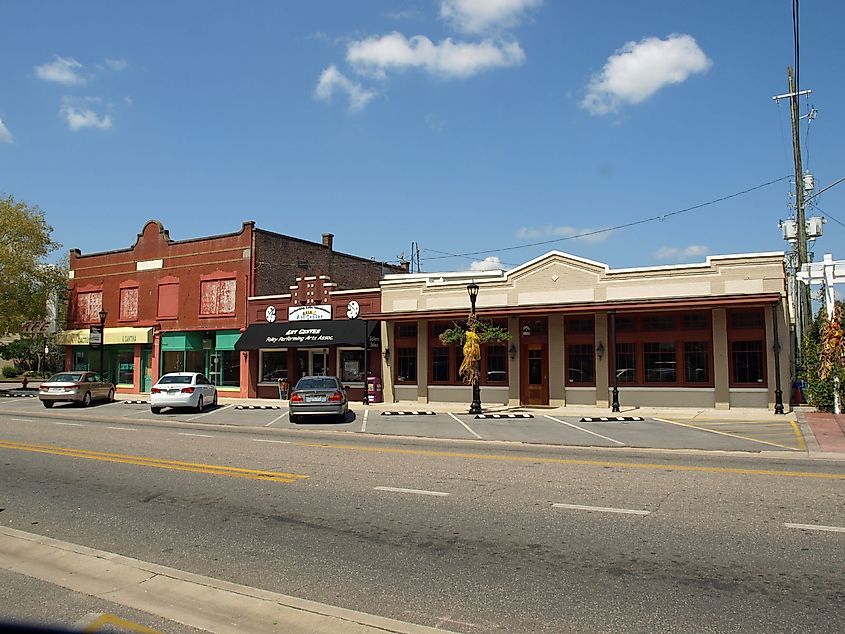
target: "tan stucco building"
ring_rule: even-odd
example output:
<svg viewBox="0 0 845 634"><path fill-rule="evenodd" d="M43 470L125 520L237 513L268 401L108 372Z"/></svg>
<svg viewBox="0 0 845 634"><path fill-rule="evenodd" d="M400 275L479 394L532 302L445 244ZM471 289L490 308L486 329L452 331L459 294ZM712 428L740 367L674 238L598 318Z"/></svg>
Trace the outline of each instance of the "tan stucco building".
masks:
<svg viewBox="0 0 845 634"><path fill-rule="evenodd" d="M390 274L381 282L382 370L386 400L397 402L471 402L471 390L458 376L462 350L441 345L437 336L454 323L464 322L469 312L468 283L479 284L477 310L479 317L505 327L512 338L508 342L482 345L480 381L483 404L557 406L581 404L610 408L612 388L616 382L622 405L712 408L774 408L777 389L782 389L788 410L791 358L784 258L782 252L713 256L698 264L619 269L554 250L508 271Z"/></svg>

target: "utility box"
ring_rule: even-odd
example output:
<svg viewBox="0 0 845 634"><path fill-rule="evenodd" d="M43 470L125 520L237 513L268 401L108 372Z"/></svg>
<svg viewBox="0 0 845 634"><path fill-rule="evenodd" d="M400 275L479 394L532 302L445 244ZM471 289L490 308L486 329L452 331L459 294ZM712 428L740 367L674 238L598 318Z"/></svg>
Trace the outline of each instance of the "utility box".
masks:
<svg viewBox="0 0 845 634"><path fill-rule="evenodd" d="M379 403L383 402L383 391L381 378L371 376L367 378L366 384L368 396L368 403Z"/></svg>

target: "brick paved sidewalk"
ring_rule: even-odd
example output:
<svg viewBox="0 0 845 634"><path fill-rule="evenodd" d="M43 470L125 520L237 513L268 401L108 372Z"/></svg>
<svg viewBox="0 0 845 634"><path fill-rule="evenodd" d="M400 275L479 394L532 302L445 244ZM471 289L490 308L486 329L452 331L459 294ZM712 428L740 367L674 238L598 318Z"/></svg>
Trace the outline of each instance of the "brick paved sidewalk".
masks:
<svg viewBox="0 0 845 634"><path fill-rule="evenodd" d="M809 412L804 415L807 424L810 428L818 443L821 450L825 452L845 453L845 415L838 415L830 413Z"/></svg>

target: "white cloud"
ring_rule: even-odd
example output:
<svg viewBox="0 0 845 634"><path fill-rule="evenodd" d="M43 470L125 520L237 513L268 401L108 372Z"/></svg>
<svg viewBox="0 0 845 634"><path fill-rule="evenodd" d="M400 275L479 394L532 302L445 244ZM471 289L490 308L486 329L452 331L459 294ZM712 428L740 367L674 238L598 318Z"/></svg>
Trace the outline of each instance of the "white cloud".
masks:
<svg viewBox="0 0 845 634"><path fill-rule="evenodd" d="M571 238L581 240L590 243L597 243L605 241L609 236L611 232L607 231L603 231L599 233L591 233L599 230L591 228L577 228L569 226L546 226L544 227L522 227L518 229L515 235L518 239L531 240L542 240L558 238Z"/></svg>
<svg viewBox="0 0 845 634"><path fill-rule="evenodd" d="M403 70L409 68L419 68L431 74L453 78L465 78L493 68L516 66L524 63L525 53L517 42L495 42L489 38L477 43L456 42L448 38L436 44L426 37L419 35L408 38L397 31L386 35L353 42L347 50L347 61L359 72L383 77L388 70Z"/></svg>
<svg viewBox="0 0 845 634"><path fill-rule="evenodd" d="M702 245L691 245L686 247L662 247L654 253L654 257L661 260L670 259L685 259L704 256L710 253L709 247Z"/></svg>
<svg viewBox="0 0 845 634"><path fill-rule="evenodd" d="M641 103L666 85L681 83L693 74L706 72L713 64L691 35L675 34L663 40L655 37L646 38L638 42L629 42L610 57L600 73L593 76L587 88L587 93L580 105L594 115L602 115L616 111L623 105Z"/></svg>
<svg viewBox="0 0 845 634"><path fill-rule="evenodd" d="M109 114L101 115L89 107L88 103L98 103L102 100L98 98L88 98L79 102L65 98L64 102L60 109L60 114L67 122L71 131L77 131L84 128L95 128L103 130L111 129L112 124L112 120Z"/></svg>
<svg viewBox="0 0 845 634"><path fill-rule="evenodd" d="M9 144L13 143L13 139L12 135L8 129L5 125L1 119L0 121L0 143L4 143Z"/></svg>
<svg viewBox="0 0 845 634"><path fill-rule="evenodd" d="M48 81L59 83L65 85L83 85L89 80L78 73L84 67L79 62L72 58L65 58L58 56L54 56L54 60L35 67L35 73L38 78Z"/></svg>
<svg viewBox="0 0 845 634"><path fill-rule="evenodd" d="M483 271L503 269L502 263L499 257L495 256L490 256L483 260L471 262L470 271Z"/></svg>
<svg viewBox="0 0 845 634"><path fill-rule="evenodd" d="M123 59L115 59L105 58L105 66L111 70L116 71L120 71L125 70L128 66L127 60Z"/></svg>
<svg viewBox="0 0 845 634"><path fill-rule="evenodd" d="M516 26L521 20L525 12L542 4L542 0L442 0L440 4L440 16L459 30L468 33L477 33Z"/></svg>
<svg viewBox="0 0 845 634"><path fill-rule="evenodd" d="M358 83L351 80L338 70L335 66L331 65L322 72L314 92L316 98L326 102L330 102L334 93L338 91L345 93L349 99L349 111L360 111L378 94L374 91L366 89Z"/></svg>

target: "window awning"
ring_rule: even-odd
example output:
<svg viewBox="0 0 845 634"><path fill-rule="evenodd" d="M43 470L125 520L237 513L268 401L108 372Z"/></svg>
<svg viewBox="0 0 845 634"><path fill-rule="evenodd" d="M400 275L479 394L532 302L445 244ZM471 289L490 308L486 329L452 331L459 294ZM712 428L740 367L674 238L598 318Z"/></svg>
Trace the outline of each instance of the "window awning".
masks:
<svg viewBox="0 0 845 634"><path fill-rule="evenodd" d="M106 345L125 344L148 344L153 342L153 328L121 327L117 328L105 328L104 335L104 342ZM56 333L56 343L62 345L78 345L85 346L89 345L89 341L90 329L72 330L60 331Z"/></svg>
<svg viewBox="0 0 845 634"><path fill-rule="evenodd" d="M259 323L250 325L235 344L235 349L240 351L249 350L281 348L314 348L338 345L365 346L365 337L369 337L369 347L374 348L380 347L379 330L379 321L355 320L319 320L273 323Z"/></svg>

